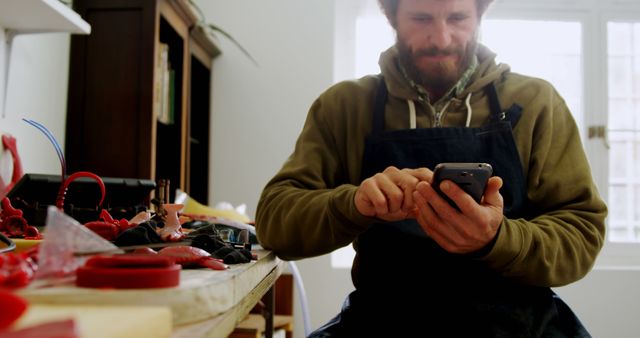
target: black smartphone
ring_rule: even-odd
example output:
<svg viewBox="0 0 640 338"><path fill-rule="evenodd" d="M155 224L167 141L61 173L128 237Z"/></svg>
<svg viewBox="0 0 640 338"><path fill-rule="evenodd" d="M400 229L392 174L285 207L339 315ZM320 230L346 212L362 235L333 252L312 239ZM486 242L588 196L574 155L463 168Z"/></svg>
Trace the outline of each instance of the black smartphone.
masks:
<svg viewBox="0 0 640 338"><path fill-rule="evenodd" d="M450 180L454 182L474 199L479 204L482 198L488 180L492 175L493 171L491 165L487 163L440 163L434 168L434 172L432 187L453 206L457 207L454 202L447 197L444 193L440 191L440 183L444 180Z"/></svg>

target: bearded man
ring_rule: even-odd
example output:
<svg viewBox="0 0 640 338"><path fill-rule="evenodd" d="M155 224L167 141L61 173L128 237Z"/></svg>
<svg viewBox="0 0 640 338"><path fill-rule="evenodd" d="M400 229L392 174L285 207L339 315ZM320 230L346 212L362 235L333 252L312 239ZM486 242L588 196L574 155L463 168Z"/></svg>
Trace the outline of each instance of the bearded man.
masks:
<svg viewBox="0 0 640 338"><path fill-rule="evenodd" d="M548 82L512 72L507 65L495 63L495 54L477 41L481 18L492 0L379 0L380 5L397 35L397 43L380 55L381 74L338 83L321 94L312 105L292 155L262 192L256 215L256 228L259 242L283 259L292 260L325 254L353 242L356 253L351 276L356 290L349 295L339 315L310 336L315 337L413 336L446 337L589 337L588 332L572 312L549 288L578 281L590 271L603 244L607 209L596 188L575 121L563 99ZM434 166L444 162L478 162L491 164L494 174L489 180L479 203L450 181L443 181L438 189L455 204L451 204L432 187Z"/></svg>

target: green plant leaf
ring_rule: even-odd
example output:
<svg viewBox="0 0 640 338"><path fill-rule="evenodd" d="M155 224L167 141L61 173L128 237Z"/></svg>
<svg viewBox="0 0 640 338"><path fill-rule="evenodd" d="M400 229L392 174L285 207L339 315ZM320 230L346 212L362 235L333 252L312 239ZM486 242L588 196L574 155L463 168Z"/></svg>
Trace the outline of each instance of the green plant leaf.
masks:
<svg viewBox="0 0 640 338"><path fill-rule="evenodd" d="M215 32L218 32L224 36L228 39L234 44L257 66L260 66L257 62L243 46L238 42L228 33L219 27L213 24L208 23L207 26L210 29Z"/></svg>
<svg viewBox="0 0 640 338"><path fill-rule="evenodd" d="M203 26L211 31L209 33L215 36L215 31L223 35L239 48L244 55L252 61L255 65L259 67L259 65L257 62L244 47L231 36L231 35L221 28L213 24L208 23L204 14L200 7L192 0L188 0L188 4L189 3L193 9L195 9L199 16L199 20L198 25L202 27Z"/></svg>

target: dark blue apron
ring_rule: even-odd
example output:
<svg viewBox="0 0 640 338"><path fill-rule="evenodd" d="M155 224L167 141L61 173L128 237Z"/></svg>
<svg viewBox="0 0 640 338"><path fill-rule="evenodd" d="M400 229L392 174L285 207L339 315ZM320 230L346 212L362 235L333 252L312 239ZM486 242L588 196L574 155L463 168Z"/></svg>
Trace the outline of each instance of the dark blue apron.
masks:
<svg viewBox="0 0 640 338"><path fill-rule="evenodd" d="M349 296L341 313L328 324L311 335L311 337L363 337L378 336L465 337L590 337L575 315L549 288L522 285L501 276L470 255L451 254L445 251L426 235L414 219L397 222L374 224L356 239L357 255L351 272L356 290ZM372 134L367 138L363 160L362 179L368 178L390 166L401 168L433 168L440 162L483 162L491 164L495 175L503 178L504 214L510 218L529 217L532 213L527 207L526 181L511 130L521 116L522 108L514 104L508 111L502 111L494 84L486 87L490 103L491 115L486 124L479 128L451 127L384 131L384 114L387 95L386 85L382 78L377 89Z"/></svg>

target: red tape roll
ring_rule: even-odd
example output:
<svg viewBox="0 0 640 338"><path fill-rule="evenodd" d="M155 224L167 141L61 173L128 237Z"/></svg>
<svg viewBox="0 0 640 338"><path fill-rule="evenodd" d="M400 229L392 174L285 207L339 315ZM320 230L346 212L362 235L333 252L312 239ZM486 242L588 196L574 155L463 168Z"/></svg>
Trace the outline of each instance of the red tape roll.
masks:
<svg viewBox="0 0 640 338"><path fill-rule="evenodd" d="M76 285L81 287L100 288L128 288L132 289L147 288L163 288L174 287L179 285L181 266L173 263L171 259L166 257L146 255L125 255L101 256L96 256L89 259L85 265L77 270Z"/></svg>
<svg viewBox="0 0 640 338"><path fill-rule="evenodd" d="M76 285L80 287L101 288L133 289L148 288L165 288L179 286L181 265L172 265L174 266L159 268L113 268L91 267L81 267L77 271Z"/></svg>

